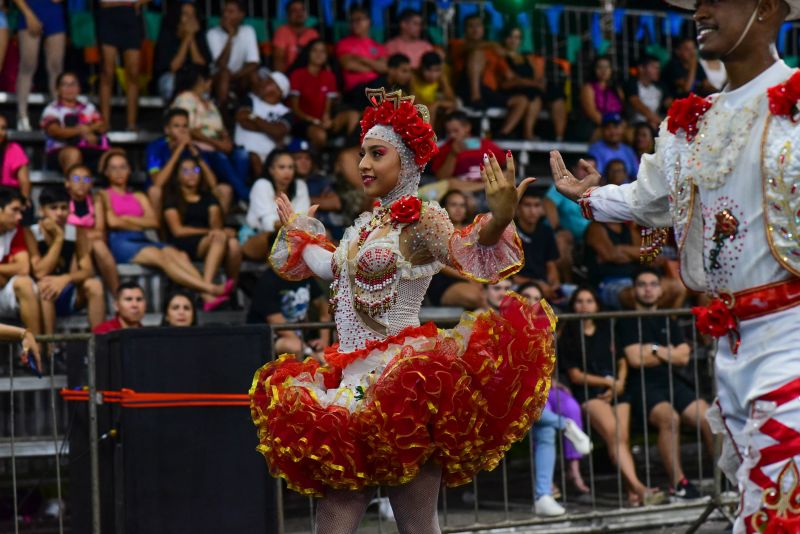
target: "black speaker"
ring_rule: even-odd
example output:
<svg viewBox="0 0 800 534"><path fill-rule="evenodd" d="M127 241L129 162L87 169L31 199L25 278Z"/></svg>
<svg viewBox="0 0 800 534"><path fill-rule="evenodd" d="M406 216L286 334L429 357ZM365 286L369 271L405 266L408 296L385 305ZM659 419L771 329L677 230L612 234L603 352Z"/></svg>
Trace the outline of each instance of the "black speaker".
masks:
<svg viewBox="0 0 800 534"><path fill-rule="evenodd" d="M262 455L255 450L258 438L247 407L205 407L121 408L118 404L99 405L99 418L100 452L102 533L135 534L171 534L182 532L217 534L223 532L277 532L275 480L270 477ZM137 329L122 330L97 338L97 388L116 391L126 387L142 393L248 393L254 372L269 358L268 329L262 326L220 327ZM91 532L87 409L85 403L73 403L74 420L70 438L70 467L73 527L75 532ZM69 386L74 387L85 385L85 353L70 355Z"/></svg>

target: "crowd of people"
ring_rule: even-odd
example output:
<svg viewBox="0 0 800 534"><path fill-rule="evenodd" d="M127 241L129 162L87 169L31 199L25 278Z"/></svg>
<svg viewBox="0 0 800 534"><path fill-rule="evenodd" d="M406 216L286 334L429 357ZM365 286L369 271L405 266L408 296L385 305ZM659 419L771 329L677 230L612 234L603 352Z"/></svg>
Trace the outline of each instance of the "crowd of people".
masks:
<svg viewBox="0 0 800 534"><path fill-rule="evenodd" d="M330 319L324 287L313 281L289 282L267 269L250 284L240 283L242 261L264 262L280 224L275 198L285 193L297 213L314 207L335 241L372 200L364 194L359 169L359 120L367 88L400 89L428 107L442 146L425 174L421 195L442 204L457 230L488 209L479 170L484 153L491 152L504 166L506 139L588 140L590 149L568 163L577 178L596 168L609 184L635 181L641 155L653 152L657 130L671 101L692 92L707 95L720 89L726 77L720 63L699 61L692 38L675 42L674 57L663 67L655 57L644 55L630 73L615 73L613 57L597 56L572 106L563 79L552 79L551 59L521 52L522 30L512 24L496 43L486 38L485 21L477 15L465 17L459 37L442 49L425 38L422 14L408 9L398 15L397 35L382 44L372 39L370 11L356 5L349 12L350 34L332 44L308 23L305 1L286 2L286 23L273 33L270 56L265 58L241 1L225 0L218 26L205 29L198 7L191 1L168 3L153 62L153 92L164 98L163 135L148 146L142 162L109 142L114 71L118 54L125 71L126 129L139 130L138 108L141 30L128 21L141 19L147 1L133 4L101 1L96 17L101 58L97 108L82 91L86 80L62 68L66 27L62 3L13 0L20 12L16 121L0 118L0 250L0 313L18 316L31 334L56 332L59 319L85 309L88 327L97 333L141 326L149 302L143 287L118 278L118 264L137 264L162 272L172 283L163 305L165 326L196 326L198 313L239 306L237 288L250 293L246 322L276 324ZM549 405L536 427L536 512L550 516L565 512L552 497L556 429L563 429L568 441L569 476L579 492L588 492L578 461L591 450L581 429L584 411L622 473L631 506L657 502L665 496L639 480L628 440L630 420L646 418L658 431L658 444L673 496L692 498L698 492L685 476L677 455L680 424L699 425L710 449L710 433L702 417L708 406L671 369L687 365L693 355L679 328L665 332L662 322L644 321L643 327L620 320L612 333L607 322L587 320L565 325ZM430 305L478 310L498 306L503 294L512 288L534 301L544 298L564 311L591 313L603 309L679 308L691 297L679 279L671 247L649 268L639 268L641 233L633 224L587 222L578 206L549 186L530 188L520 202L515 223L525 254L525 265L511 280L487 287L447 267L434 277L426 298ZM39 128L45 135L46 168L63 174L63 184L32 193L29 156L7 133L14 123L18 132ZM305 333L283 330L275 350L322 357L332 332ZM31 119L27 101L43 40L51 100L37 122ZM476 128L473 111L505 107L506 113L490 137ZM648 390L646 407L641 404L640 367ZM147 171L143 187L133 181L135 168ZM113 313L106 309L107 293L113 295ZM538 120L546 108L550 121ZM575 339L585 339L585 353Z"/></svg>

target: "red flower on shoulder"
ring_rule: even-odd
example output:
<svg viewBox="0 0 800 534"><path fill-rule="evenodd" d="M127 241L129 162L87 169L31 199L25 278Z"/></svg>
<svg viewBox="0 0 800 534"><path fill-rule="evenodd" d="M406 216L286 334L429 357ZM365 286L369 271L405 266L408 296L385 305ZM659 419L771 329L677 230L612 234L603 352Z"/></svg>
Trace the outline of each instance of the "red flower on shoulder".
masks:
<svg viewBox="0 0 800 534"><path fill-rule="evenodd" d="M392 203L390 207L390 214L391 220L395 223L412 223L419 220L421 211L422 203L420 199L415 196L404 196Z"/></svg>
<svg viewBox="0 0 800 534"><path fill-rule="evenodd" d="M769 88L767 92L770 112L774 115L794 118L797 112L797 105L800 100L800 70L794 74L785 82Z"/></svg>
<svg viewBox="0 0 800 534"><path fill-rule="evenodd" d="M692 141L698 132L697 124L702 116L712 107L712 103L708 99L700 97L692 93L687 98L675 100L667 113L667 128L670 133L677 134L679 130L684 130L687 141Z"/></svg>

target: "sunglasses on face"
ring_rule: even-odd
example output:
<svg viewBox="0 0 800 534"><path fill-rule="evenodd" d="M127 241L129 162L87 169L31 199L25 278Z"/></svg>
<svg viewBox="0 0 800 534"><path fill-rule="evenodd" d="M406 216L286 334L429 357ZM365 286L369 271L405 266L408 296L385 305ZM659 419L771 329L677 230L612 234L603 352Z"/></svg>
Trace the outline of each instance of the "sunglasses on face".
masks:
<svg viewBox="0 0 800 534"><path fill-rule="evenodd" d="M73 175L72 177L71 175L71 180L75 183L82 183L80 182L87 183L87 184L92 182L92 177L87 175L88 176Z"/></svg>
<svg viewBox="0 0 800 534"><path fill-rule="evenodd" d="M196 167L188 168L183 168L181 173L185 176L193 173L195 174L199 174L201 170L199 166L194 166Z"/></svg>

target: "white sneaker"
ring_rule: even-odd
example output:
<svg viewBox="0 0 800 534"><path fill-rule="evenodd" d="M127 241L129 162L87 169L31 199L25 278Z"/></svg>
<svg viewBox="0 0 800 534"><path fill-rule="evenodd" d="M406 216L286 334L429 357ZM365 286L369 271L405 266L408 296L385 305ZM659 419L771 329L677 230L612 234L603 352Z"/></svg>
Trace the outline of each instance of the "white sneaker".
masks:
<svg viewBox="0 0 800 534"><path fill-rule="evenodd" d="M544 495L536 500L534 506L534 514L541 516L548 516L548 517L564 515L566 512L565 508L560 505L551 495Z"/></svg>
<svg viewBox="0 0 800 534"><path fill-rule="evenodd" d="M593 450L593 445L588 435L581 430L574 421L570 419L566 419L566 424L563 431L564 435L581 455L589 454Z"/></svg>
<svg viewBox="0 0 800 534"><path fill-rule="evenodd" d="M20 116L17 121L17 131L23 132L27 132L31 131L30 123L28 117Z"/></svg>
<svg viewBox="0 0 800 534"><path fill-rule="evenodd" d="M388 497L379 497L381 498L376 498L371 501L370 504L378 504L379 512L381 519L394 522L395 520L394 514Z"/></svg>

